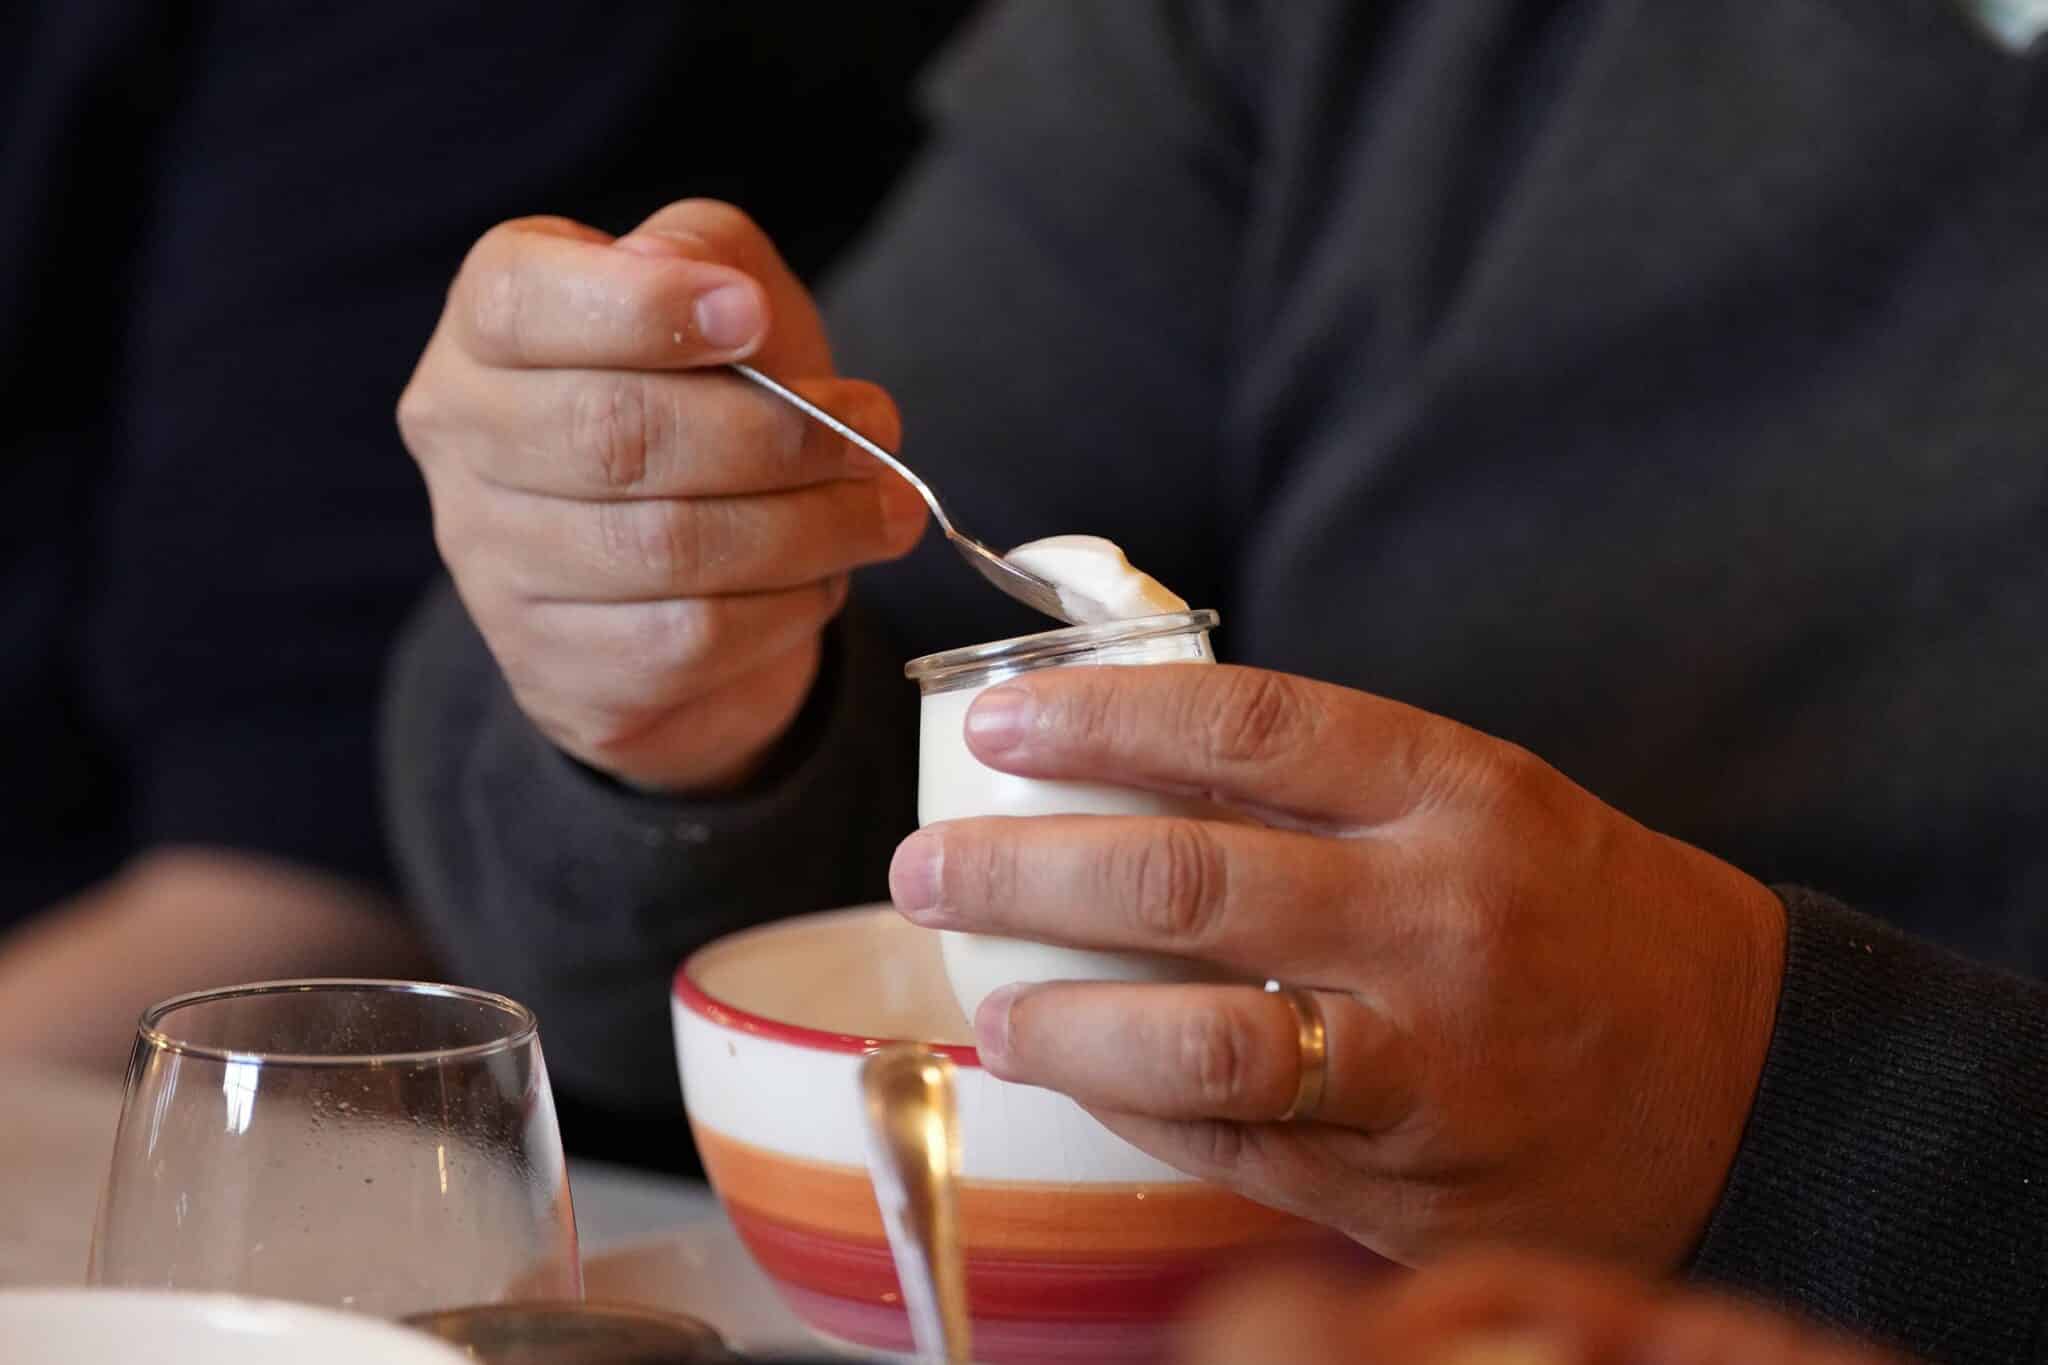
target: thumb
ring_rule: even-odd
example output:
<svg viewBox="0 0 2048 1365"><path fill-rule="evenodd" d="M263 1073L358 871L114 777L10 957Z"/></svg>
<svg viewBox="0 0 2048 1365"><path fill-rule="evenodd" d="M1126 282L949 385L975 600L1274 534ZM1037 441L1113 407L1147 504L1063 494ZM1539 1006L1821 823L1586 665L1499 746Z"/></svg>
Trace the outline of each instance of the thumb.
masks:
<svg viewBox="0 0 2048 1365"><path fill-rule="evenodd" d="M765 320L768 334L752 358L766 371L790 378L815 378L835 373L822 322L811 294L793 273L768 236L741 209L717 200L693 199L667 205L615 242L616 248L645 256L682 258L728 265L750 276L764 291L768 318L758 315L763 299L741 286L718 291L701 302L707 310L699 326L726 327L749 336L758 334Z"/></svg>

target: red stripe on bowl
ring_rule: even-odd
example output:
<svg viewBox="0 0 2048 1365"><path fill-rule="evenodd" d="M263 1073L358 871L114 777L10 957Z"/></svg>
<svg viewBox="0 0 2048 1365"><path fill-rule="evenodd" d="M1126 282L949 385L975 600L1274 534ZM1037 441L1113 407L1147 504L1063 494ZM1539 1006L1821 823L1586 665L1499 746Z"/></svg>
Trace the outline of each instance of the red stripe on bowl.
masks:
<svg viewBox="0 0 2048 1365"><path fill-rule="evenodd" d="M727 940L718 940L686 958L673 977L673 995L687 1010L721 1027L812 1050L859 1055L869 1053L892 1042L916 1042L951 1059L957 1066L979 1068L981 1064L976 1050L969 1046L908 1039L855 1035L794 1024L747 1011L715 999L701 989L689 975L699 953L716 949Z"/></svg>

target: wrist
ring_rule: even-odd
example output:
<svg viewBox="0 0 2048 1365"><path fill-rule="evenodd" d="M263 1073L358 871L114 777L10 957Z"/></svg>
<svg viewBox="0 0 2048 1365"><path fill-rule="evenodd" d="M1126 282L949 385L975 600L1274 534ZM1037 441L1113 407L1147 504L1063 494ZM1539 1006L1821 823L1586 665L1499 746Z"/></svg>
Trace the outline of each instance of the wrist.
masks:
<svg viewBox="0 0 2048 1365"><path fill-rule="evenodd" d="M787 709L787 717L775 716L755 743L733 749L716 763L687 774L627 771L587 760L560 743L553 745L582 777L636 799L652 803L733 802L750 800L781 787L802 770L823 743L841 687L840 627L837 621L826 628L807 687Z"/></svg>
<svg viewBox="0 0 2048 1365"><path fill-rule="evenodd" d="M688 801L726 799L758 785L797 732L817 696L823 646L815 636L790 655L673 710L662 713L629 732L590 744L570 744L551 734L550 739L580 765L641 796Z"/></svg>
<svg viewBox="0 0 2048 1365"><path fill-rule="evenodd" d="M1708 964L1713 976L1700 1023L1705 1064L1694 1078L1679 1077L1679 1083L1699 1086L1691 1111L1699 1129L1690 1170L1683 1183L1689 1216L1659 1270L1676 1271L1689 1262L1703 1241L1725 1191L1753 1109L1774 1032L1785 973L1787 924L1785 905L1771 889L1735 867L1688 846L1684 851L1698 862L1709 886L1723 947L1719 961Z"/></svg>

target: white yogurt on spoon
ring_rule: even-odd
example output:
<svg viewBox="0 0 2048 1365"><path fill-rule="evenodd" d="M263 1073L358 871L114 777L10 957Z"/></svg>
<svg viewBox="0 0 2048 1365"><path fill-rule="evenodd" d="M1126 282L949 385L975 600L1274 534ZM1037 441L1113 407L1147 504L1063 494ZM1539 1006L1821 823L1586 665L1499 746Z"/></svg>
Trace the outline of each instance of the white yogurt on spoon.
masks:
<svg viewBox="0 0 2048 1365"><path fill-rule="evenodd" d="M1121 548L1107 539L1089 535L1060 535L1029 542L1008 552L1004 559L1054 584L1071 620L1082 625L1186 611L1186 601L1131 564Z"/></svg>

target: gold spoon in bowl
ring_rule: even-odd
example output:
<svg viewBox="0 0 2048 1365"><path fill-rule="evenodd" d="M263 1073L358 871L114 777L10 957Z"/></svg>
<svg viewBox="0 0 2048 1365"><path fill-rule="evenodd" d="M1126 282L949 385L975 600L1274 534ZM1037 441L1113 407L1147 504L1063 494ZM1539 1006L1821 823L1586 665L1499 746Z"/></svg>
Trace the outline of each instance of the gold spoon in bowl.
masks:
<svg viewBox="0 0 2048 1365"><path fill-rule="evenodd" d="M867 1163L920 1361L938 1365L969 1365L972 1347L957 1194L960 1163L959 1136L952 1063L944 1055L916 1043L890 1043L879 1048L862 1063L859 1076Z"/></svg>

